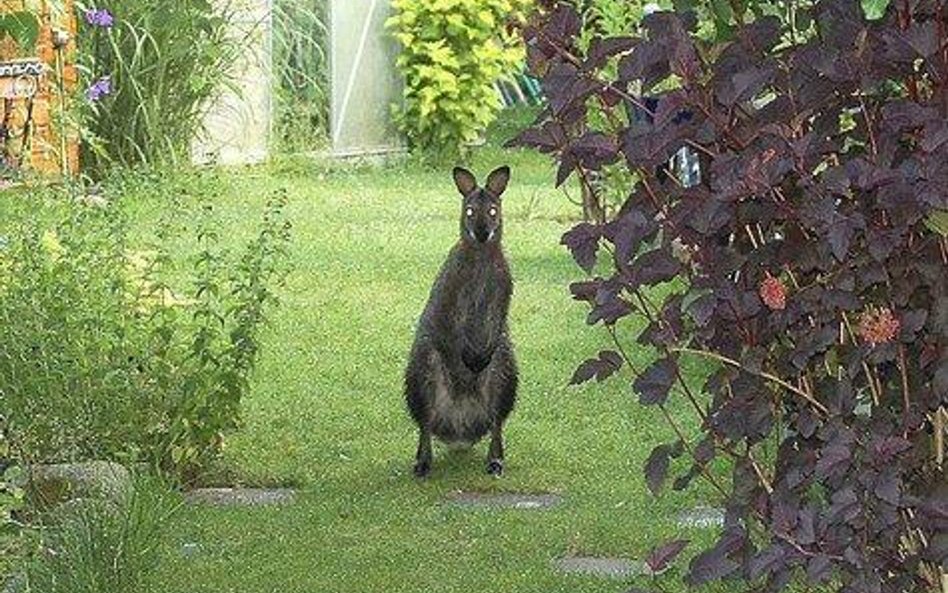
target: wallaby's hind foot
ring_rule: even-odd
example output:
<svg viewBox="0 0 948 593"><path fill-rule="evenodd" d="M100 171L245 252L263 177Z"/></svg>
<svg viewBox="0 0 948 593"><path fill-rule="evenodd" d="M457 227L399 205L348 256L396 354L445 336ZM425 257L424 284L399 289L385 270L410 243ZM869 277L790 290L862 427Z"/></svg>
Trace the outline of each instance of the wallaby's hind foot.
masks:
<svg viewBox="0 0 948 593"><path fill-rule="evenodd" d="M494 476L499 477L503 474L504 468L504 453L502 431L502 424L498 423L492 428L491 435L491 439L488 456L487 467L487 473Z"/></svg>
<svg viewBox="0 0 948 593"><path fill-rule="evenodd" d="M487 473L496 477L501 477L503 473L504 469L504 463L502 459L490 459L487 464Z"/></svg>
<svg viewBox="0 0 948 593"><path fill-rule="evenodd" d="M415 477L420 478L425 478L431 473L432 459L431 436L427 430L423 429L419 431L419 443L416 455L416 461L413 470Z"/></svg>
<svg viewBox="0 0 948 593"><path fill-rule="evenodd" d="M430 474L431 470L431 464L430 460L419 460L414 464L413 471L415 477L421 479L427 478Z"/></svg>

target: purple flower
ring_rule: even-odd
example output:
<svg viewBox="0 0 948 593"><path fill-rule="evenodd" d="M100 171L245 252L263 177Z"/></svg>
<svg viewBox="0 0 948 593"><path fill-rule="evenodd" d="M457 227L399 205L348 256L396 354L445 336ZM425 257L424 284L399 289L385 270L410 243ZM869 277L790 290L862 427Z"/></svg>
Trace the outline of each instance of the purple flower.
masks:
<svg viewBox="0 0 948 593"><path fill-rule="evenodd" d="M96 27L109 28L113 26L114 22L114 18L110 11L106 9L91 8L85 11L85 19L88 24Z"/></svg>
<svg viewBox="0 0 948 593"><path fill-rule="evenodd" d="M86 91L86 97L91 102L97 102L106 96L111 95L112 91L112 84L110 76L103 76L95 81Z"/></svg>

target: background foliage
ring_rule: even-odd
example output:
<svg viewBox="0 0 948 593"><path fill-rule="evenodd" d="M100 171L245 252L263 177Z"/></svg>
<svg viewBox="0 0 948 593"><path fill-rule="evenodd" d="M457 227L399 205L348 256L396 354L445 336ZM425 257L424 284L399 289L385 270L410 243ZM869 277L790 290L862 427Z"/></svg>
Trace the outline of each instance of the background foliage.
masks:
<svg viewBox="0 0 948 593"><path fill-rule="evenodd" d="M102 76L110 76L112 92L98 101L85 102L86 109L81 118L83 129L83 169L91 175L99 175L110 166L162 165L189 162L191 142L203 126L203 117L209 100L228 83L241 41L228 34L236 9L230 2L212 2L208 0L105 0L94 7L114 14L114 25L107 27L91 25L84 20L84 10L92 7L80 2L79 61L86 89Z"/></svg>
<svg viewBox="0 0 948 593"><path fill-rule="evenodd" d="M275 88L277 113L275 129L277 148L287 152L311 151L325 142L328 134L330 103L328 61L328 4L326 0L275 0L273 7L274 36L273 40L274 70L278 82Z"/></svg>
<svg viewBox="0 0 948 593"><path fill-rule="evenodd" d="M575 2L551 1L525 30L531 72L542 78L550 105L517 142L557 156L559 184L575 173L590 193L589 174L610 165L624 164L637 179L620 211L608 221L578 225L562 238L589 278L570 287L575 298L590 304L589 323L606 325L615 345L579 366L573 381L602 380L629 365L640 403L660 409L679 438L654 448L645 465L646 482L656 494L670 481L679 490L701 475L720 493L728 513L718 543L693 558L687 580L692 586L719 580L743 580L764 591L779 591L796 580L845 592L912 592L938 588L946 559L944 469L932 454L948 399L948 244L926 222L933 212L948 206L948 65L945 3L890 4L881 20L870 20L854 0L824 0L785 19L735 2L714 17L714 35L700 28L693 14L656 13L644 19L644 34L594 39L586 49L581 44L582 19ZM668 159L685 145L699 152L703 161L701 183L685 186L668 168ZM666 407L673 397L690 404L702 427L699 434L688 434ZM692 356L715 365L704 383L686 379L680 368ZM667 566L686 543L674 540L656 550L653 569ZM640 368L627 353L639 345L656 349L658 361ZM723 483L708 467L716 457L730 460L732 481ZM625 336L628 317L649 323L640 335ZM651 286L666 285L667 297L656 303Z"/></svg>
<svg viewBox="0 0 948 593"><path fill-rule="evenodd" d="M10 230L0 285L0 382L3 386L0 414L6 421L5 432L15 459L27 463L97 459L154 462L185 476L217 455L224 434L238 425L240 401L257 353L258 336L266 308L274 298L272 287L281 278L289 226L282 216L283 200L279 195L268 206L257 237L240 253L229 254L218 247L219 228L210 205L195 213L169 198L168 210L151 244L134 243L124 211L120 205L92 205L86 200L62 204L40 202L35 216ZM194 239L187 259L172 259L168 250L192 234Z"/></svg>
<svg viewBox="0 0 948 593"><path fill-rule="evenodd" d="M477 141L503 105L493 85L501 77L518 68L523 58L523 48L506 31L507 24L519 19L531 4L530 0L394 0L393 5L396 13L386 24L402 48L396 64L406 80L403 103L395 108L397 122L413 150L422 150L445 159L451 159L462 153L466 144Z"/></svg>

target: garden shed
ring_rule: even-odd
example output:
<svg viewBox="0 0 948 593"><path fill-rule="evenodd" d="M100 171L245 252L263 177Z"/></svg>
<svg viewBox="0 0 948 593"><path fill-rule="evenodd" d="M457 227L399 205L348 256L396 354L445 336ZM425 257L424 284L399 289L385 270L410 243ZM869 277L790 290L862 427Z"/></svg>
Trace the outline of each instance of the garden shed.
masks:
<svg viewBox="0 0 948 593"><path fill-rule="evenodd" d="M387 154L402 148L391 117L391 106L400 97L401 83L395 67L398 46L385 31L384 25L392 10L390 0L329 0L328 5L326 52L329 63L327 77L330 154L340 157ZM224 90L213 103L205 121L206 131L194 142L193 157L196 162L232 164L260 162L265 159L274 141L278 79L281 74L275 71L274 44L288 24L275 23L276 17L292 17L279 11L272 0L241 0L241 9L236 12L233 35L242 42L243 54L234 64L234 88ZM305 109L300 109L298 117L303 118Z"/></svg>
<svg viewBox="0 0 948 593"><path fill-rule="evenodd" d="M335 156L348 156L382 154L400 150L401 145L391 117L391 106L400 98L401 82L395 67L395 60L398 52L397 43L384 31L384 25L391 12L391 0L332 0L330 8L330 43L331 133L332 151Z"/></svg>

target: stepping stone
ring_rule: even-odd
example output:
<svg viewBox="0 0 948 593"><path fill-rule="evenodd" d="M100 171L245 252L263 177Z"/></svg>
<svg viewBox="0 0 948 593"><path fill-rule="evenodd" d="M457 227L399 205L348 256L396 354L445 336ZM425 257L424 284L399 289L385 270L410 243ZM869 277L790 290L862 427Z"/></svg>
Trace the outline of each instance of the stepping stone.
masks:
<svg viewBox="0 0 948 593"><path fill-rule="evenodd" d="M132 480L130 472L122 465L100 461L93 462L39 465L34 466L26 470L24 487L31 505L42 510L48 510L66 502L78 499L100 499L116 502L122 501L131 489Z"/></svg>
<svg viewBox="0 0 948 593"><path fill-rule="evenodd" d="M8 580L1 593L25 593L27 590L27 581L25 575L21 573L17 573Z"/></svg>
<svg viewBox="0 0 948 593"><path fill-rule="evenodd" d="M681 512L677 518L677 524L679 528L690 528L707 529L723 527L725 519L725 513L723 509L704 506Z"/></svg>
<svg viewBox="0 0 948 593"><path fill-rule="evenodd" d="M468 492L458 492L448 497L449 502L455 506L473 508L536 510L550 509L562 503L562 497L553 493L531 494L503 493L495 494Z"/></svg>
<svg viewBox="0 0 948 593"><path fill-rule="evenodd" d="M295 501L296 495L296 490L283 488L275 489L235 488L206 488L193 490L185 494L185 500L190 504L203 504L220 507L233 506L269 506L289 504Z"/></svg>
<svg viewBox="0 0 948 593"><path fill-rule="evenodd" d="M557 571L568 574L600 577L605 578L625 578L637 576L651 576L651 571L645 563L628 560L623 558L601 557L567 556L553 561L553 566Z"/></svg>

